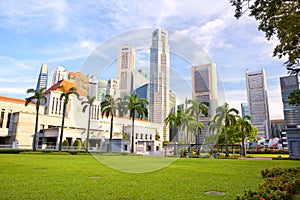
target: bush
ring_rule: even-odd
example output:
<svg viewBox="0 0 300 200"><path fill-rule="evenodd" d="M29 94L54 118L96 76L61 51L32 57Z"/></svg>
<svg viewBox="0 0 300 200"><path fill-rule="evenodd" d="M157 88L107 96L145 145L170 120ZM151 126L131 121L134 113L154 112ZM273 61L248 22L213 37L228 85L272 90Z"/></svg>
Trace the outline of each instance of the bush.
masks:
<svg viewBox="0 0 300 200"><path fill-rule="evenodd" d="M69 141L68 140L64 140L62 144L63 147L69 147Z"/></svg>
<svg viewBox="0 0 300 200"><path fill-rule="evenodd" d="M77 147L77 148L79 151L82 147L82 143L80 139L76 139L73 145L73 146Z"/></svg>
<svg viewBox="0 0 300 200"><path fill-rule="evenodd" d="M241 197L237 197L238 200L250 200L273 199L277 200L286 199L292 199L293 195L300 193L300 167L296 168L278 168L266 169L261 171L262 176L266 181L261 185L259 185L259 191L245 191L245 194Z"/></svg>

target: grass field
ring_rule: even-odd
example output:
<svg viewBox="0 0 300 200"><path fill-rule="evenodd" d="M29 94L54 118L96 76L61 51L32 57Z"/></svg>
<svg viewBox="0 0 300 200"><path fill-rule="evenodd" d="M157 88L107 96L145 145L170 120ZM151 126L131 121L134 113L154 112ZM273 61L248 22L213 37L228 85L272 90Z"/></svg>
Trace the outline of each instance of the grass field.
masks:
<svg viewBox="0 0 300 200"><path fill-rule="evenodd" d="M0 154L0 178L1 184L0 189L1 199L124 199L231 199L235 199L238 194L243 194L245 189L257 190L259 184L263 182L260 173L261 169L276 167L293 167L300 166L300 161L276 160L271 161L261 160L236 160L214 159L192 159L182 158L178 159L168 166L164 168L151 172L145 173L128 173L112 169L98 161L99 160L91 155L50 155L44 154L38 155L16 154ZM208 191L216 191L225 192L225 195L220 195L204 194ZM142 156L133 156L134 159L141 159L140 165L142 163ZM154 157L148 157L149 161L156 162Z"/></svg>

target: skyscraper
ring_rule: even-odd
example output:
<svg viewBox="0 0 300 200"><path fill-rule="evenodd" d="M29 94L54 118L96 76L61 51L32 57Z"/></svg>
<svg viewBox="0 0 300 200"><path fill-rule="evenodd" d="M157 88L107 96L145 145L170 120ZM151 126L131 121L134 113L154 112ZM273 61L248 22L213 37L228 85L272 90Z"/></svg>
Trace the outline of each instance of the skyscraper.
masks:
<svg viewBox="0 0 300 200"><path fill-rule="evenodd" d="M74 83L78 93L81 95L79 96L87 96L88 92L89 84L89 78L87 76L80 72L70 72L68 75L68 77L69 81Z"/></svg>
<svg viewBox="0 0 300 200"><path fill-rule="evenodd" d="M98 80L95 76L91 75L92 76L88 76L89 80L88 96L91 97L97 97L98 93Z"/></svg>
<svg viewBox="0 0 300 200"><path fill-rule="evenodd" d="M266 72L262 69L261 71L252 72L246 71L246 78L247 94L249 109L249 114L251 118L251 122L253 126L255 126L258 130L258 136L266 138L269 138L270 125L269 114L268 104L267 89L265 73Z"/></svg>
<svg viewBox="0 0 300 200"><path fill-rule="evenodd" d="M280 77L281 92L283 105L284 112L284 116L285 124L288 125L300 125L300 106L297 106L289 105L289 101L288 97L292 91L297 90L299 89L299 85L298 76L286 76L284 77Z"/></svg>
<svg viewBox="0 0 300 200"><path fill-rule="evenodd" d="M61 80L67 80L67 71L64 67L60 66L57 66L53 71L52 69L51 76L51 86L60 81Z"/></svg>
<svg viewBox="0 0 300 200"><path fill-rule="evenodd" d="M127 95L131 95L133 89L132 86L132 71L134 70L135 66L135 52L134 48L130 45L124 45L119 47L118 52L117 72L117 78L119 82L120 97L123 97Z"/></svg>
<svg viewBox="0 0 300 200"><path fill-rule="evenodd" d="M169 133L168 128L165 124L164 121L170 112L169 108L170 72L170 53L168 41L168 31L161 29L157 29L152 32L152 43L150 51L150 119L152 122L161 123L163 124L163 140L169 141Z"/></svg>
<svg viewBox="0 0 300 200"><path fill-rule="evenodd" d="M192 67L192 99L197 99L201 101L202 102L209 102L210 106L209 105L209 110L208 117L201 116L200 121L204 124L204 128L203 133L199 137L197 142L202 143L206 134L208 134L208 123L211 119L216 113L216 109L219 105L218 88L217 74L216 69L216 64L212 63L209 64L201 65Z"/></svg>
<svg viewBox="0 0 300 200"><path fill-rule="evenodd" d="M107 81L101 80L99 80L98 83L98 89L97 100L104 100L105 94L106 94L107 86Z"/></svg>
<svg viewBox="0 0 300 200"><path fill-rule="evenodd" d="M38 80L36 88L36 90L38 90L42 88L46 89L47 88L48 72L48 65L46 64L42 64L40 71Z"/></svg>

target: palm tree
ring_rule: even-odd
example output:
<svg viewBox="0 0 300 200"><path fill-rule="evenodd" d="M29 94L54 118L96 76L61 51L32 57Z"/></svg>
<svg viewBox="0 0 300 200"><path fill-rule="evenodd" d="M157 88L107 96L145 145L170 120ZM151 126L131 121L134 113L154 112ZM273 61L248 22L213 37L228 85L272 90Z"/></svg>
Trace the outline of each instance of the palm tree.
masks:
<svg viewBox="0 0 300 200"><path fill-rule="evenodd" d="M222 106L220 106L216 108L216 114L213 120L217 123L216 124L223 128L225 134L226 152L226 157L229 157L228 148L228 127L232 125L235 125L236 121L236 120L235 116L240 112L234 108L229 108L229 107L228 103L226 103Z"/></svg>
<svg viewBox="0 0 300 200"><path fill-rule="evenodd" d="M60 100L64 99L63 109L62 118L61 130L60 137L59 147L58 151L61 151L62 149L62 144L63 134L65 118L67 105L69 101L69 97L71 94L75 94L77 97L78 99L79 97L79 93L78 95L76 87L72 87L67 90L65 89L63 85L59 85L61 86L57 87L63 90L63 92L60 96Z"/></svg>
<svg viewBox="0 0 300 200"><path fill-rule="evenodd" d="M252 130L252 126L250 122L251 117L247 115L246 115L242 117L238 115L237 116L237 122L238 128L240 128L242 136L242 156L245 156L246 155L244 142L245 138L245 133L246 135L249 134Z"/></svg>
<svg viewBox="0 0 300 200"><path fill-rule="evenodd" d="M181 110L177 110L177 111L176 115L174 112L170 112L168 116L165 120L165 124L168 125L169 123L169 128L173 130L173 134L176 139L177 137L176 141L179 142L177 141L178 139L178 132L179 128L181 125L181 115L182 111ZM175 130L177 130L176 134L175 131Z"/></svg>
<svg viewBox="0 0 300 200"><path fill-rule="evenodd" d="M195 100L188 100L187 102L188 104L192 104L192 106L188 108L188 112L193 115L195 115L197 123L195 124L199 124L200 116L202 114L206 117L208 116L209 102L203 102L197 99L193 99ZM195 133L196 139L196 143L197 145L199 141L198 140L199 126L196 126Z"/></svg>
<svg viewBox="0 0 300 200"><path fill-rule="evenodd" d="M92 106L96 97L94 95L93 97L87 96L87 101L83 101L82 100L81 105L85 104L83 108L83 112L85 112L88 106L89 110L88 117L88 121L87 136L86 141L86 152L88 152L89 146L88 148L89 144L89 138L90 124L91 112Z"/></svg>
<svg viewBox="0 0 300 200"><path fill-rule="evenodd" d="M195 120L193 116L190 114L189 113L187 110L188 109L186 109L182 111L181 114L181 130L183 131L183 135L185 131L186 133L185 138L185 142L186 144L189 139L188 135L189 133L189 125L190 121L194 121Z"/></svg>
<svg viewBox="0 0 300 200"><path fill-rule="evenodd" d="M117 108L118 110L118 105L120 101L120 98L119 98L115 100L110 94L106 94L103 101L101 103L101 111L102 119L104 115L108 118L110 116L111 116L110 129L110 136L109 151L111 154L112 150L112 143L113 127L113 123L114 117L116 114Z"/></svg>
<svg viewBox="0 0 300 200"><path fill-rule="evenodd" d="M130 116L132 119L132 124L131 143L131 153L134 153L134 123L135 117L139 117L137 118L142 119L145 117L143 116L148 117L148 111L147 107L149 104L149 102L144 98L140 98L140 100L138 96L136 93L132 95L134 96L129 96L129 95L124 98L128 100L128 111L130 112ZM137 115L137 116L134 115L138 114Z"/></svg>
<svg viewBox="0 0 300 200"><path fill-rule="evenodd" d="M42 100L45 101L42 103L46 104L47 103L47 99L44 95L43 93L45 89L46 88L42 88L38 90L30 89L27 90L27 94L31 93L35 94L33 96L26 98L25 105L26 106L28 106L30 102L35 101L36 101L35 106L36 104L36 115L35 126L35 130L33 138L33 151L36 151L37 147L37 140L36 140L38 128L39 110L40 105Z"/></svg>

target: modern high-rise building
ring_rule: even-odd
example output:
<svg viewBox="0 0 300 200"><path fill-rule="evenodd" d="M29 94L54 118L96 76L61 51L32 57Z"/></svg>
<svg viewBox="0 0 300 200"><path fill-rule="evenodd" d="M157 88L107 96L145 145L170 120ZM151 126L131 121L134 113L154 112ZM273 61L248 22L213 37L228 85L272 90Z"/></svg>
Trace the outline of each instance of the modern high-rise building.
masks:
<svg viewBox="0 0 300 200"><path fill-rule="evenodd" d="M38 90L42 88L46 89L47 88L48 72L48 65L46 64L42 64L40 71L38 80L36 88L36 90Z"/></svg>
<svg viewBox="0 0 300 200"><path fill-rule="evenodd" d="M216 113L216 109L219 105L218 90L218 82L217 77L216 64L212 63L208 64L202 65L192 67L192 99L197 99L202 102L209 102L209 112L207 117L201 116L200 115L200 120L204 125L204 129L202 133L199 137L197 141L202 144L204 140L204 136L208 134L208 123L211 119Z"/></svg>
<svg viewBox="0 0 300 200"><path fill-rule="evenodd" d="M67 80L68 75L67 71L64 67L60 66L57 66L53 71L52 69L51 76L51 86L55 84L61 80Z"/></svg>
<svg viewBox="0 0 300 200"><path fill-rule="evenodd" d="M87 96L88 92L89 84L89 78L87 76L80 72L70 72L68 75L69 82L70 81L74 83L76 88L78 92L81 96Z"/></svg>
<svg viewBox="0 0 300 200"><path fill-rule="evenodd" d="M97 97L98 93L98 80L95 76L91 75L92 76L88 76L89 80L88 96L91 97Z"/></svg>
<svg viewBox="0 0 300 200"><path fill-rule="evenodd" d="M258 135L256 136L260 137L269 138L270 126L268 103L267 89L265 72L262 68L262 70L253 72L246 71L246 80L247 94L249 109L249 116L251 117L251 121L252 125L256 127L258 130Z"/></svg>
<svg viewBox="0 0 300 200"><path fill-rule="evenodd" d="M163 134L161 139L165 141L169 141L169 131L167 127L164 122L165 119L168 115L170 111L169 107L169 103L170 97L169 99L170 92L169 94L170 86L170 51L168 41L168 31L161 29L157 29L152 32L152 44L150 50L150 121L163 124Z"/></svg>
<svg viewBox="0 0 300 200"><path fill-rule="evenodd" d="M118 52L117 71L117 78L119 82L120 97L123 97L127 95L131 95L133 89L132 86L132 71L134 70L135 66L135 51L132 45L124 45L119 47Z"/></svg>
<svg viewBox="0 0 300 200"><path fill-rule="evenodd" d="M280 77L281 92L283 105L284 113L284 118L286 126L295 125L300 125L300 106L297 106L289 105L289 101L288 97L292 91L297 90L299 90L299 85L298 76L286 76L284 77Z"/></svg>
<svg viewBox="0 0 300 200"><path fill-rule="evenodd" d="M249 115L249 107L247 103L241 103L241 111L242 117L247 116L245 115Z"/></svg>
<svg viewBox="0 0 300 200"><path fill-rule="evenodd" d="M101 80L99 80L98 83L98 89L97 100L104 100L105 94L106 94L107 86L107 81Z"/></svg>

